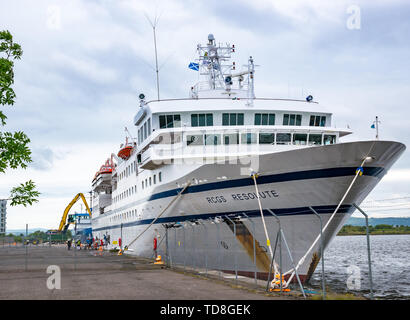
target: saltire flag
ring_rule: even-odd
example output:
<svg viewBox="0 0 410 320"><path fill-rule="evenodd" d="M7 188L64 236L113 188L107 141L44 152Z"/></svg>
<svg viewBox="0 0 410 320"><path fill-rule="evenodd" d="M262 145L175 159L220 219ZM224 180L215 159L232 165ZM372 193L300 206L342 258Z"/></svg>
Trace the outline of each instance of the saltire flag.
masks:
<svg viewBox="0 0 410 320"><path fill-rule="evenodd" d="M200 64L191 62L188 67L193 70L195 71L199 71L199 65Z"/></svg>
<svg viewBox="0 0 410 320"><path fill-rule="evenodd" d="M375 124L372 124L371 127L373 129L375 129Z"/></svg>

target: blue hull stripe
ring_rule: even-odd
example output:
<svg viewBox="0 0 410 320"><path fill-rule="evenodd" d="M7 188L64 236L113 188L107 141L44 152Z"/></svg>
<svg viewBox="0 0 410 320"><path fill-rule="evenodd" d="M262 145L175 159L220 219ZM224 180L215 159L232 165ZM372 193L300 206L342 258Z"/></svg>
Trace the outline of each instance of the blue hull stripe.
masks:
<svg viewBox="0 0 410 320"><path fill-rule="evenodd" d="M260 217L260 210L249 210L247 211L239 211L223 213L211 213L190 215L166 217L157 219L156 224L172 223L189 221L213 219L217 217L222 217L227 216L231 217L240 216L245 217L245 215L249 217ZM299 207L295 208L270 209L278 216L290 216L312 214L314 213L308 207ZM315 206L312 208L320 214L326 214L333 213L337 206L336 205L328 206ZM150 224L155 219L145 219L131 222L123 223L122 227L131 227ZM351 205L341 205L337 213L351 213L356 209ZM121 228L121 223L115 225L93 229L93 231L100 231ZM268 210L264 209L263 212L265 217L271 217L272 215Z"/></svg>
<svg viewBox="0 0 410 320"><path fill-rule="evenodd" d="M321 169L315 170L303 171L261 176L257 178L258 185L270 183L276 183L289 181L324 178L329 178L355 175L357 167L343 167L339 168ZM251 177L246 178L215 182L198 185L191 185L185 190L184 194L201 192L221 189L243 187L253 185L254 183ZM146 201L150 201L167 197L179 195L178 194L183 188L178 188L169 190L151 195L152 196L147 197ZM384 174L384 168L378 167L364 167L363 175L378 177L382 177Z"/></svg>

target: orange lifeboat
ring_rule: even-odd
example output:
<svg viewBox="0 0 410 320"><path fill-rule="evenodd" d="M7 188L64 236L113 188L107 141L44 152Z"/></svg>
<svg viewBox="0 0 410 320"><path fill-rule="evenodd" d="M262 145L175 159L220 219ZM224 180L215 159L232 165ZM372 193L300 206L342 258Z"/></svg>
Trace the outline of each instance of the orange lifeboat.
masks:
<svg viewBox="0 0 410 320"><path fill-rule="evenodd" d="M119 157L125 160L129 158L131 154L133 147L129 145L127 146L122 147L118 153L118 157Z"/></svg>
<svg viewBox="0 0 410 320"><path fill-rule="evenodd" d="M99 171L97 171L94 177L93 181L101 174L111 174L115 168L112 158L111 159L107 159L105 163L100 167Z"/></svg>
<svg viewBox="0 0 410 320"><path fill-rule="evenodd" d="M121 159L127 160L131 155L133 149L133 145L129 143L128 142L128 138L126 138L126 143L125 145L121 145L121 149L120 150L118 153L118 157L123 158Z"/></svg>

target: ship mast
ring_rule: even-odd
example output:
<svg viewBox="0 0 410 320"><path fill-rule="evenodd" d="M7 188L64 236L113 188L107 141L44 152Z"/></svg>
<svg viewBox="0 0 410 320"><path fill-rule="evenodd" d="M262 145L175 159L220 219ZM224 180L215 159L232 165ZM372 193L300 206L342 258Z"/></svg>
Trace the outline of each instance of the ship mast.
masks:
<svg viewBox="0 0 410 320"><path fill-rule="evenodd" d="M222 90L222 94L237 96L237 91L242 92L247 91L246 96L248 100L247 106L253 106L254 92L254 79L255 67L252 56L249 58L246 70L236 73L231 73L236 67L235 62L230 62L231 58L231 53L235 52L235 46L228 43L226 45L216 44L213 34L208 34L208 43L204 46L198 44L197 49L199 56L197 69L200 73L200 75L206 77L206 87L199 84L191 88L192 97L198 98L198 91L217 90ZM237 87L233 88L234 80L237 80ZM247 79L243 77L247 75Z"/></svg>

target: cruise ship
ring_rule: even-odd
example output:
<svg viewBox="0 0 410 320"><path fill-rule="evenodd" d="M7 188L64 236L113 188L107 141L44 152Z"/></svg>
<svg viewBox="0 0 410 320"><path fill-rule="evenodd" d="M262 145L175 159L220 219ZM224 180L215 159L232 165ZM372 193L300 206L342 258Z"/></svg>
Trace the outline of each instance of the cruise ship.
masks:
<svg viewBox="0 0 410 320"><path fill-rule="evenodd" d="M331 113L310 95L300 100L255 96L255 66L253 58L249 57L247 64L239 68L231 59L236 49L234 45L217 43L211 33L205 45L197 45L198 59L188 65L199 75L200 81L189 89L185 98L147 100L141 93L133 121L136 137L128 135L115 153L107 154L109 158L96 174L92 182L92 228L94 237L108 239L108 248L118 248L129 254L153 258L157 248L173 263L218 270L265 279L270 275L284 274L284 287L297 279L301 282L308 281L320 260L321 242L326 248L355 209L354 204L360 205L405 150L405 146L400 142L378 140L343 142L342 138L352 133L351 129L334 127ZM286 241L279 256L277 236L281 228ZM322 219L322 236L318 216Z"/></svg>

